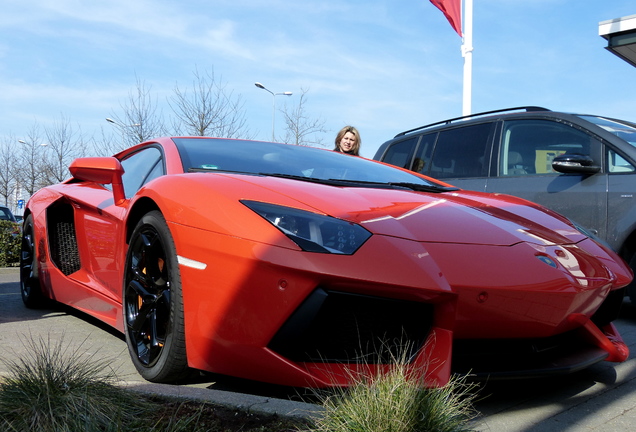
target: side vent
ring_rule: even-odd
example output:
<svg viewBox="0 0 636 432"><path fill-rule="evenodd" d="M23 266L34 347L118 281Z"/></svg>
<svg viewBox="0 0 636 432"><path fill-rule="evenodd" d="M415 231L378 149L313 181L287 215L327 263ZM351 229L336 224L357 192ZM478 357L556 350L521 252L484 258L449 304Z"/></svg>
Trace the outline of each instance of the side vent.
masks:
<svg viewBox="0 0 636 432"><path fill-rule="evenodd" d="M65 275L69 275L79 270L81 266L77 242L73 207L67 203L59 203L47 209L47 222L48 228L51 259L58 269Z"/></svg>

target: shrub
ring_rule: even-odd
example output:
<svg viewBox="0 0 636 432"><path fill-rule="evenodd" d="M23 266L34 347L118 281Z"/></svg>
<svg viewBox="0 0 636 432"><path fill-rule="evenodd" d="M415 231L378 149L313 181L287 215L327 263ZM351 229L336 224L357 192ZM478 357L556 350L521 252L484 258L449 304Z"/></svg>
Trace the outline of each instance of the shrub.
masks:
<svg viewBox="0 0 636 432"><path fill-rule="evenodd" d="M50 341L28 339L24 344L27 357L14 361L6 361L10 374L0 382L0 430L7 431L37 430L44 432L66 431L119 430L116 425L129 424L135 420L137 415L143 412L144 406L135 395L113 385L115 378L113 371L108 366L109 361L97 361L81 352L79 348L71 349L61 341L49 347Z"/></svg>
<svg viewBox="0 0 636 432"><path fill-rule="evenodd" d="M399 360L389 367L389 370L352 377L353 385L346 389L340 389L331 394L327 393L318 396L324 408L324 413L319 417L314 419L315 427L309 432L459 432L470 431L470 422L478 415L471 405L475 397L476 385L466 383L465 378L455 377L443 388L426 388L422 378L424 374L410 369L406 361Z"/></svg>
<svg viewBox="0 0 636 432"><path fill-rule="evenodd" d="M4 220L0 220L0 267L19 263L20 253L21 239L19 227L16 223Z"/></svg>

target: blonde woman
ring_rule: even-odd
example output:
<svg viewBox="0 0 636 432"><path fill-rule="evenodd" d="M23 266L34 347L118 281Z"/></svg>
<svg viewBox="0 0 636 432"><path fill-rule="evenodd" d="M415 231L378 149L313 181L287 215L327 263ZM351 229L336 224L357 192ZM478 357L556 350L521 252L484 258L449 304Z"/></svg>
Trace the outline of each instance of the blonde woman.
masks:
<svg viewBox="0 0 636 432"><path fill-rule="evenodd" d="M359 156L359 152L361 144L361 140L360 135L358 131L355 127L351 126L344 126L338 133L335 140L335 146L334 151L336 151L353 155Z"/></svg>

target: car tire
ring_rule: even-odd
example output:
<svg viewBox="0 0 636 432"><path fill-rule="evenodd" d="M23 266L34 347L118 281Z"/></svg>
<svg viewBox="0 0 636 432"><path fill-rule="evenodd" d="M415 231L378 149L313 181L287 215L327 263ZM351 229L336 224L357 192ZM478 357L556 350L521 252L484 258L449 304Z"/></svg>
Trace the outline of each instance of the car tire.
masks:
<svg viewBox="0 0 636 432"><path fill-rule="evenodd" d="M153 382L175 382L188 376L184 323L184 316L180 276L174 242L168 226L162 214L158 211L152 211L143 216L132 233L127 254L123 291L123 313L125 336L131 358L137 370L144 379Z"/></svg>
<svg viewBox="0 0 636 432"><path fill-rule="evenodd" d="M20 265L20 283L21 295L23 302L27 308L38 308L44 306L45 300L38 274L37 245L35 238L35 233L33 219L32 215L28 215L24 222L21 240Z"/></svg>

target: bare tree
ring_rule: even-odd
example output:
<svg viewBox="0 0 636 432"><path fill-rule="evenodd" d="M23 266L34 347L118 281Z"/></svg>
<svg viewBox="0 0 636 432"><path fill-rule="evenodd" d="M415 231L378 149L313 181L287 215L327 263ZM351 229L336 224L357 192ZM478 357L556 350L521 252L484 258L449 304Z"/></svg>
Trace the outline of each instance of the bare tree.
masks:
<svg viewBox="0 0 636 432"><path fill-rule="evenodd" d="M174 94L169 103L175 116L175 129L179 135L206 136L211 136L229 138L251 138L247 128L243 101L240 95L235 96L232 91L227 92L226 87L222 80L217 81L212 71L202 75L195 69L191 88L182 90L176 84Z"/></svg>
<svg viewBox="0 0 636 432"><path fill-rule="evenodd" d="M318 134L327 132L324 126L325 122L322 118L312 119L307 115L305 108L308 90L301 88L301 93L298 104L290 108L286 105L281 111L283 115L286 126L286 130L284 139L284 143L307 146L324 146L322 138Z"/></svg>
<svg viewBox="0 0 636 432"><path fill-rule="evenodd" d="M18 155L20 168L19 174L20 182L26 193L30 196L38 189L44 185L44 172L46 168L46 152L44 147L48 144L41 139L39 126L35 123L27 132L24 138L17 141L20 143Z"/></svg>
<svg viewBox="0 0 636 432"><path fill-rule="evenodd" d="M112 127L108 132L101 126L99 135L93 136L90 140L93 154L97 156L111 156L127 148L128 146L122 136L117 136L119 132L113 133Z"/></svg>
<svg viewBox="0 0 636 432"><path fill-rule="evenodd" d="M15 145L8 141L0 142L0 195L3 199L5 206L10 206L11 199L16 191L18 181L17 177L18 167L18 161L14 149ZM9 140L13 140L13 138L9 138Z"/></svg>
<svg viewBox="0 0 636 432"><path fill-rule="evenodd" d="M115 114L108 120L116 126L120 132L123 148L161 136L166 135L162 116L158 109L156 101L151 95L151 87L146 86L145 82L137 78L136 87L129 93L128 100L120 105L122 112L121 116Z"/></svg>
<svg viewBox="0 0 636 432"><path fill-rule="evenodd" d="M47 144L46 148L49 155L47 166L45 173L45 183L50 184L60 182L69 177L68 167L72 160L85 154L86 146L80 134L72 128L69 120L62 115L60 120L54 122L52 126L45 128L45 133L47 140Z"/></svg>

